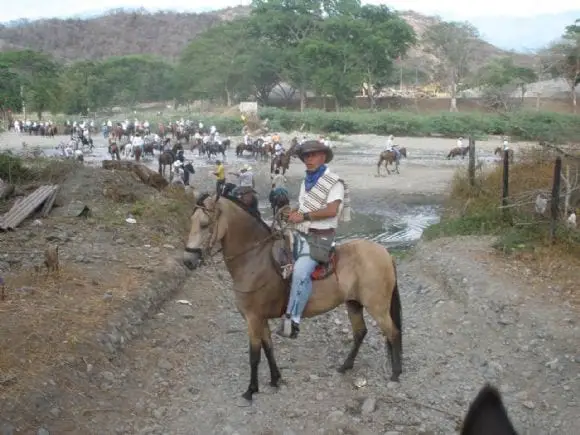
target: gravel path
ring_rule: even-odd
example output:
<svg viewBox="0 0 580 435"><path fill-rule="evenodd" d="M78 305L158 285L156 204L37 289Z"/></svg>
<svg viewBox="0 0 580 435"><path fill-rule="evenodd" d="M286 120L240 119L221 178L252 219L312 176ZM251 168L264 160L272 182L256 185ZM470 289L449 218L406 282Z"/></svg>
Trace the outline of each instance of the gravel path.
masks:
<svg viewBox="0 0 580 435"><path fill-rule="evenodd" d="M370 318L369 331L352 372L342 376L334 370L345 357L352 337L344 307L305 322L298 340L290 341L274 337L275 352L286 384L278 392L268 387L268 367L263 357L260 373L261 390L252 406L241 406L240 396L247 386L249 375L246 328L234 305L230 279L221 262L193 273L184 289L163 307L162 311L143 325L143 334L106 366L92 366L91 373L78 373L87 385L74 404L60 405L64 416L45 423L51 433L138 434L378 434L453 434L469 403L486 380L500 386L513 422L523 434L579 433L580 355L577 344L580 317L548 287L522 280L492 252L488 238L457 238L418 244L412 255L398 263L404 327L404 370L400 384L389 383L385 374L386 357L381 336ZM401 194L420 193L429 195L441 193L457 164L409 161L405 161L394 187L386 188L389 178L354 177L354 189L361 191L357 201L387 201L396 197L398 185ZM351 165L339 155L340 174L349 177ZM289 178L297 180L302 168L293 164ZM423 171L420 184L405 167ZM212 186L205 170L196 175ZM380 147L380 141L375 138L372 147ZM441 160L443 144L436 149ZM428 156L427 146L418 152ZM373 169L370 159L365 170ZM351 174L364 170L357 166ZM191 305L176 302L186 299Z"/></svg>
<svg viewBox="0 0 580 435"><path fill-rule="evenodd" d="M245 325L233 305L229 278L220 267L196 272L177 299L190 300L192 307L172 301L145 327L144 335L131 345L111 370L115 375L100 388L109 389L112 412L94 415L87 423L94 433L184 434L339 434L414 433L453 434L470 401L486 380L500 386L512 419L522 434L578 433L578 394L580 390L580 354L577 349L578 315L564 307L562 302L538 295L524 283L514 282L490 252L489 239L463 238L455 240L444 239L419 245L411 257L401 262L399 269L404 316L404 373L399 384L389 383L385 374L385 353L379 332L369 320L369 332L351 374L340 375L334 370L346 354L350 339L348 320L343 308L305 322L299 340L290 341L274 338L278 361L287 384L278 391L269 388L267 364L263 360L260 372L262 390L251 407L243 406L239 397L247 385L249 374Z"/></svg>

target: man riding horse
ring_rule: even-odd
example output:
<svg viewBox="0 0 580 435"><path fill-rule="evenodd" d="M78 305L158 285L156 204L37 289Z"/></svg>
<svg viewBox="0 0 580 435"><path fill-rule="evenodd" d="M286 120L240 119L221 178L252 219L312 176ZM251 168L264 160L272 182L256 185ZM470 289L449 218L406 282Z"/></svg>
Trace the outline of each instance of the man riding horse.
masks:
<svg viewBox="0 0 580 435"><path fill-rule="evenodd" d="M387 147L386 151L389 151L394 153L395 157L395 162L399 163L401 156L401 155L400 151L397 146L394 142L394 136L390 135L387 141Z"/></svg>
<svg viewBox="0 0 580 435"><path fill-rule="evenodd" d="M306 174L301 186L298 201L298 208L291 211L288 220L295 225L296 230L297 248L294 254L296 259L293 269L289 302L277 334L287 337L294 338L298 336L301 317L312 291L312 279L311 275L320 263L325 264L329 262L335 239L339 218L348 219L348 214L343 215L344 207L343 203L348 195L344 181L327 167L333 156L333 150L317 140L305 142L297 152L298 157L306 164Z"/></svg>

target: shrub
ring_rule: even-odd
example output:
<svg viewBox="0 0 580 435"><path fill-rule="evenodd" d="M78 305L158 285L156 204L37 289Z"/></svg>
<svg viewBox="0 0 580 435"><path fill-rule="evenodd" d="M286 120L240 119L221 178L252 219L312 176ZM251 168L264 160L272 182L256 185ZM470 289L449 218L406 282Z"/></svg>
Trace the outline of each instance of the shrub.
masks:
<svg viewBox="0 0 580 435"><path fill-rule="evenodd" d="M461 112L457 113L444 112L433 114L420 114L402 111L384 111L374 112L362 110L355 110L339 112L327 112L319 110L308 110L301 112L266 107L260 110L259 114L262 119L269 118L271 131L296 131L301 129L314 133L357 134L365 133L383 135L392 134L400 136L428 136L432 135L448 137L465 136L471 134L476 136L497 135L506 135L525 140L543 140L557 142L580 137L580 123L577 116L547 112L520 111L508 114L472 112L466 113ZM225 134L240 134L243 124L239 116L235 115L213 116L199 115L208 126L214 123Z"/></svg>
<svg viewBox="0 0 580 435"><path fill-rule="evenodd" d="M497 165L490 170L478 173L474 187L470 187L466 169L459 169L451 182L451 190L441 222L430 227L424 233L425 238L430 239L442 236L471 235L491 234L500 236L494 247L506 252L533 249L540 245L550 246L549 233L550 221L548 216L549 207L542 216L535 211L535 199L540 193L549 199L553 178L555 155L539 148L520 154L521 161L510 166L509 192L509 201L510 207L505 214L500 207L502 194L503 172L502 165ZM580 256L580 232L566 229L563 219L557 229L557 240L556 247L574 255ZM573 174L580 170L576 161L571 159L563 162L563 166L570 165ZM571 208L577 206L579 199L572 197Z"/></svg>

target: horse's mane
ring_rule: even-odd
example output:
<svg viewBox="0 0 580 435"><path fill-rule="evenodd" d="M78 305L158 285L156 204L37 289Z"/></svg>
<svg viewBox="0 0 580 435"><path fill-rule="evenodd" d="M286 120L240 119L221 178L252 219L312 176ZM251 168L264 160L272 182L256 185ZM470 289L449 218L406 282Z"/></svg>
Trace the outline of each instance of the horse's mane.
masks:
<svg viewBox="0 0 580 435"><path fill-rule="evenodd" d="M257 221L270 233L272 231L270 227L261 217L261 216L247 206L242 201L235 197L229 194L223 196L223 198L227 199L232 202L243 210Z"/></svg>
<svg viewBox="0 0 580 435"><path fill-rule="evenodd" d="M266 229L271 233L271 229L266 222L262 219L260 215L256 213L240 200L234 196L228 193L220 197L227 199L235 204L255 219ZM204 207L204 201L211 195L207 192L203 192L196 201L195 207Z"/></svg>

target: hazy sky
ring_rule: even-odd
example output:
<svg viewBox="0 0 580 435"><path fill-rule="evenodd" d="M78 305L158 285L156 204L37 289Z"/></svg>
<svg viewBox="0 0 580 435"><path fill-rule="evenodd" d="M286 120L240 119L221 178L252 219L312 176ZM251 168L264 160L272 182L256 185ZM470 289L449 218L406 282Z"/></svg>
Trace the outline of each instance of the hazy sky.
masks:
<svg viewBox="0 0 580 435"><path fill-rule="evenodd" d="M561 36L566 26L573 23L575 19L580 18L580 0L553 0L545 2L531 2L496 0L395 0L384 2L377 0L363 0L363 3L385 4L398 10L412 10L428 15L438 15L447 20L469 20L480 30L482 37L491 43L504 49L522 51L544 47L555 39ZM40 18L63 17L84 17L98 15L110 9L127 8L133 9L142 7L150 11L162 10L191 11L198 12L218 9L230 6L249 5L252 0L101 0L95 3L95 7L86 2L75 0L20 0L12 7L0 8L0 23L25 18L31 20ZM2 4L11 0L0 0Z"/></svg>
<svg viewBox="0 0 580 435"><path fill-rule="evenodd" d="M34 19L46 17L63 16L72 16L80 14L95 13L111 9L124 7L133 8L143 7L150 10L162 9L189 10L205 10L250 3L250 0L168 0L161 1L155 0L100 0L97 7L92 7L89 3L76 0L20 0L11 7L0 8L0 22L5 22L22 18ZM384 3L397 9L402 10L410 9L426 14L437 14L446 19L468 19L473 17L492 16L528 17L540 14L553 14L578 9L579 0L559 0L527 2L498 0L475 1L449 0L394 0L383 2L376 0L371 0L366 3Z"/></svg>

